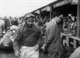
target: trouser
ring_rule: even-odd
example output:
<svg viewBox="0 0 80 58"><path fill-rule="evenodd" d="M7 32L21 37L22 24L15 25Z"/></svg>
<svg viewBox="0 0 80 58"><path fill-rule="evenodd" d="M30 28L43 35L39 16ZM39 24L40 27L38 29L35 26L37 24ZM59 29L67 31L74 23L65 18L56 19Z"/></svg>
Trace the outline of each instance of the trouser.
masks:
<svg viewBox="0 0 80 58"><path fill-rule="evenodd" d="M20 57L18 58L39 58L39 50L36 49L38 49L38 45L37 45L33 47L22 46L20 50L21 54L20 52Z"/></svg>

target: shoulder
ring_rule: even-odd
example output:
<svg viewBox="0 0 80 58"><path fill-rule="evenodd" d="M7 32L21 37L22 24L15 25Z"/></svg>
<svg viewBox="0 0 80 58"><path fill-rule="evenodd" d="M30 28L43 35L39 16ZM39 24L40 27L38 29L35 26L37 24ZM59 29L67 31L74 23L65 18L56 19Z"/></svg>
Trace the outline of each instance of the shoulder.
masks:
<svg viewBox="0 0 80 58"><path fill-rule="evenodd" d="M41 27L37 25L34 24L34 26L36 30L37 31L41 31Z"/></svg>
<svg viewBox="0 0 80 58"><path fill-rule="evenodd" d="M24 29L25 25L24 23L23 25L19 26L18 32L19 30L20 32Z"/></svg>
<svg viewBox="0 0 80 58"><path fill-rule="evenodd" d="M34 27L38 29L40 29L40 26L34 24Z"/></svg>
<svg viewBox="0 0 80 58"><path fill-rule="evenodd" d="M50 21L46 26L46 28L51 29L56 27L56 23L55 25L54 23Z"/></svg>

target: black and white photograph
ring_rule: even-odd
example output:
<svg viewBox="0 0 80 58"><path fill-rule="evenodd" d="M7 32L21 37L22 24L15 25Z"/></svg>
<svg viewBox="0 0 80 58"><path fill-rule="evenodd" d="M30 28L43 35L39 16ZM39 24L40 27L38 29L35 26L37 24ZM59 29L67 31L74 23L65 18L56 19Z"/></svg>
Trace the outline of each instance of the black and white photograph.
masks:
<svg viewBox="0 0 80 58"><path fill-rule="evenodd" d="M80 58L80 0L0 0L0 58Z"/></svg>

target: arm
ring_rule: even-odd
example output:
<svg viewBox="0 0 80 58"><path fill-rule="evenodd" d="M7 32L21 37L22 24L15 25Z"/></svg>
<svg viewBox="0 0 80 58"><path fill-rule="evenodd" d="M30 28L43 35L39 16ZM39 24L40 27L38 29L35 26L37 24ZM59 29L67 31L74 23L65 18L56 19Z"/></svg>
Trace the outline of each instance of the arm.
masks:
<svg viewBox="0 0 80 58"><path fill-rule="evenodd" d="M54 25L48 28L50 29L47 29L46 27L46 35L44 39L45 42L42 48L43 50L46 46L46 49L50 44L53 39L54 39L55 35L55 25Z"/></svg>
<svg viewBox="0 0 80 58"><path fill-rule="evenodd" d="M14 52L18 51L19 49L19 40L21 36L21 33L19 29L18 32L15 34L14 39L13 46Z"/></svg>
<svg viewBox="0 0 80 58"><path fill-rule="evenodd" d="M47 41L48 42L52 41L54 39L55 35L55 30L56 32L55 27L56 29L55 25L54 25L50 27L48 31L48 36L46 37Z"/></svg>

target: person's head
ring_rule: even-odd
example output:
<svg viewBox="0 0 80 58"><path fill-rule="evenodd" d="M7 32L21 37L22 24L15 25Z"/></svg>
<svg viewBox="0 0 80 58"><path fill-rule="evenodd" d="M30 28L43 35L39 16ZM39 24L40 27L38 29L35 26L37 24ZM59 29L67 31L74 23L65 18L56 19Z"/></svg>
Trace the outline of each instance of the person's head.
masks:
<svg viewBox="0 0 80 58"><path fill-rule="evenodd" d="M5 17L4 15L4 19L7 19L6 15Z"/></svg>
<svg viewBox="0 0 80 58"><path fill-rule="evenodd" d="M57 18L55 19L54 19L58 24L61 20L61 18L62 16L60 12L54 12L53 14L53 18Z"/></svg>
<svg viewBox="0 0 80 58"><path fill-rule="evenodd" d="M27 16L25 18L25 24L29 27L31 28L32 27L34 23L34 19L35 19L33 14L29 13L31 14L27 14Z"/></svg>
<svg viewBox="0 0 80 58"><path fill-rule="evenodd" d="M68 22L72 22L72 20L70 16L67 16L67 18Z"/></svg>
<svg viewBox="0 0 80 58"><path fill-rule="evenodd" d="M9 16L9 19L12 20L12 18L13 17Z"/></svg>

